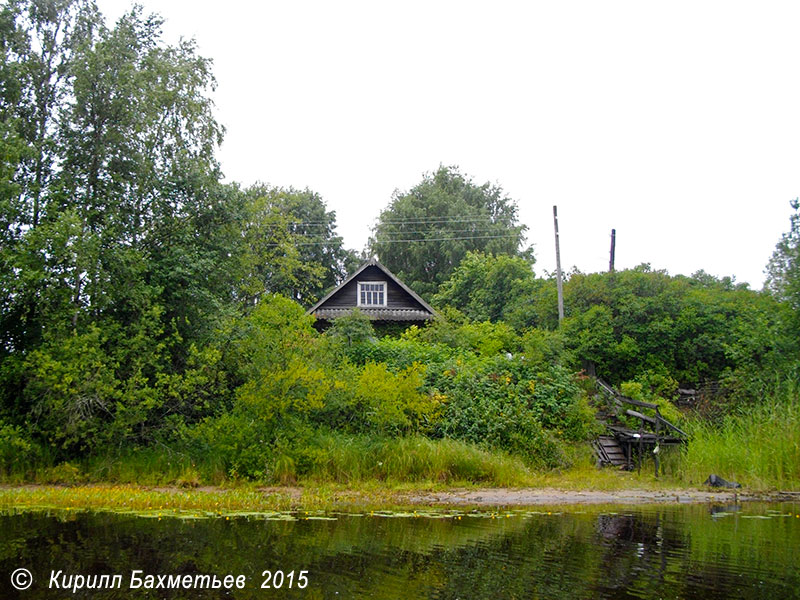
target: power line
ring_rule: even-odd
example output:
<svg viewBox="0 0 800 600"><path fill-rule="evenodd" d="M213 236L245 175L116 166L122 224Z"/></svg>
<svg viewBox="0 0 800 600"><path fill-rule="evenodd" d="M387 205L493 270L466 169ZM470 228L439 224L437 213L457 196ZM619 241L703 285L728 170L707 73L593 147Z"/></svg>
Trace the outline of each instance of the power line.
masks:
<svg viewBox="0 0 800 600"><path fill-rule="evenodd" d="M495 233L499 228L483 228L479 229L475 228L470 229L452 229L430 230L404 230L392 232L394 234L456 234L460 233L483 234ZM287 232L291 235L296 236L317 236L322 234L315 232Z"/></svg>
<svg viewBox="0 0 800 600"><path fill-rule="evenodd" d="M407 239L382 239L384 240L377 239L376 242L381 243L419 242L441 241L460 240L486 239L515 238L520 238L519 234L506 234L504 235L474 236L458 237L429 238Z"/></svg>
<svg viewBox="0 0 800 600"><path fill-rule="evenodd" d="M486 221L494 223L497 222L490 216L484 216L480 217L426 217L403 219L396 219L382 220L381 223L386 224L425 223L456 222L477 222Z"/></svg>
<svg viewBox="0 0 800 600"><path fill-rule="evenodd" d="M402 234L428 234L432 233L436 234L441 233L472 233L476 234L487 233L491 233L498 228L493 228L491 229L483 229L479 230L473 229L462 229L444 230L446 229L438 230L402 230L391 233Z"/></svg>
<svg viewBox="0 0 800 600"><path fill-rule="evenodd" d="M481 239L509 239L520 238L515 234L509 235L477 236L451 237L429 238L407 239L391 239L375 240L379 244L402 243L416 243L425 242L448 241L457 241ZM301 242L293 243L294 246L305 246L324 245L330 243L327 241L320 241L316 242ZM271 247L279 246L282 244L267 244L264 246Z"/></svg>
<svg viewBox="0 0 800 600"><path fill-rule="evenodd" d="M460 233L481 234L487 234L496 232L499 228L506 229L520 229L519 234L508 234L511 235L523 235L522 228L525 226L503 227L484 227L482 226L465 229L438 229L416 230L398 230L386 233L398 235L417 234L456 234ZM324 234L321 232L287 231L287 233L293 236L318 236Z"/></svg>
<svg viewBox="0 0 800 600"><path fill-rule="evenodd" d="M421 218L399 219L387 220L381 221L381 224L390 224L394 225L401 224L431 224L454 223L469 223L469 222L505 225L505 224L495 220L491 216L475 217L459 217L439 217ZM268 224L274 226L337 226L329 221L287 221L282 223L278 222ZM521 227L526 226L521 224L516 226Z"/></svg>

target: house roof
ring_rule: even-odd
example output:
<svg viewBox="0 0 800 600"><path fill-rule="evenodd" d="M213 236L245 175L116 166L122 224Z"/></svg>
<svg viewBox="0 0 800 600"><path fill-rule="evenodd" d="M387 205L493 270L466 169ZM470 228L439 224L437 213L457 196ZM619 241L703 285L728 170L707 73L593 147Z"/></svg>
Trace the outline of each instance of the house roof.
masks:
<svg viewBox="0 0 800 600"><path fill-rule="evenodd" d="M360 313L372 319L387 321L419 321L430 320L433 315L427 311L407 309L369 308L359 307ZM319 319L332 320L336 318L350 314L353 308L319 308L313 314Z"/></svg>
<svg viewBox="0 0 800 600"><path fill-rule="evenodd" d="M347 314L352 308L330 308L320 309L327 301L360 275L364 270L371 266L375 266L409 295L425 309L423 310L394 309L382 308L361 308L362 312L371 318L385 320L420 320L429 319L438 315L435 310L410 288L399 279L387 268L379 262L377 258L373 258L364 263L349 277L326 295L307 311L307 314L313 314L319 318L330 319Z"/></svg>

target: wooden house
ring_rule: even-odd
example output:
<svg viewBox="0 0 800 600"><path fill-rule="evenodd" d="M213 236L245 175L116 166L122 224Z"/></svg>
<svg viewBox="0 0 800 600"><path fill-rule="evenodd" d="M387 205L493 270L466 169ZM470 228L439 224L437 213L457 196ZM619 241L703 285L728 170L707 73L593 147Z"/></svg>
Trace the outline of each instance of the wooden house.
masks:
<svg viewBox="0 0 800 600"><path fill-rule="evenodd" d="M316 317L319 326L324 327L337 317L348 315L356 307L375 323L421 323L435 318L436 312L418 295L401 281L375 258L358 267L354 273L306 312Z"/></svg>

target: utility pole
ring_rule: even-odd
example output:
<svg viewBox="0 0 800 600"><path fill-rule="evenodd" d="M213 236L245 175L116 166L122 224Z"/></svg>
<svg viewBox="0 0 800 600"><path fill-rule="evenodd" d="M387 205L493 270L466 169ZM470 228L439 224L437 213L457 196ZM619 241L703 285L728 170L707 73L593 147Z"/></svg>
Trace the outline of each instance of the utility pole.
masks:
<svg viewBox="0 0 800 600"><path fill-rule="evenodd" d="M614 272L615 268L614 266L615 262L615 229L611 229L611 242L610 253L609 272Z"/></svg>
<svg viewBox="0 0 800 600"><path fill-rule="evenodd" d="M559 236L557 214L557 208L554 204L553 209L555 236L556 258L557 289L558 297L559 325L563 321L564 317L563 290L562 273L560 259L560 253Z"/></svg>

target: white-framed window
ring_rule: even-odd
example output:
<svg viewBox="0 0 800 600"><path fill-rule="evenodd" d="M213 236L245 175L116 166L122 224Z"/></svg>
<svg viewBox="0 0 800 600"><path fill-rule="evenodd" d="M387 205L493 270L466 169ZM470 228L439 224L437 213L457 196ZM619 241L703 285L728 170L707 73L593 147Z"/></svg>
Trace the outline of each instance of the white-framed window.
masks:
<svg viewBox="0 0 800 600"><path fill-rule="evenodd" d="M357 306L386 306L386 282L370 281L358 282L358 297Z"/></svg>

